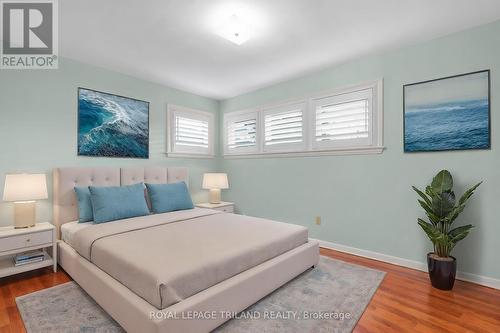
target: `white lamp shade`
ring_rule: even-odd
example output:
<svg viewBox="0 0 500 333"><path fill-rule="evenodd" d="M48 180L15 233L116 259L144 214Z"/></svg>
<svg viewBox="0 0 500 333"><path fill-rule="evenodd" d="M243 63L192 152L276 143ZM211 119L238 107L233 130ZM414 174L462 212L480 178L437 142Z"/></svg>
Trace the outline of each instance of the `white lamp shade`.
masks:
<svg viewBox="0 0 500 333"><path fill-rule="evenodd" d="M34 200L47 199L48 197L46 181L46 174L9 174L11 175L6 175L3 199L5 201L30 201Z"/></svg>
<svg viewBox="0 0 500 333"><path fill-rule="evenodd" d="M203 189L228 189L229 187L227 174L225 173L205 173L203 177L203 183L202 185Z"/></svg>

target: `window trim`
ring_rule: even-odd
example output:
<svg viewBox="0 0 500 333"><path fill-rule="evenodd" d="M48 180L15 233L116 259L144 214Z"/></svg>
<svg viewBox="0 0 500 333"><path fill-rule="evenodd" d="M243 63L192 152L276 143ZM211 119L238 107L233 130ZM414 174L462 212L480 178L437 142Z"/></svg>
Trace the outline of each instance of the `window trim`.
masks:
<svg viewBox="0 0 500 333"><path fill-rule="evenodd" d="M264 158L279 158L302 157L332 156L345 155L364 155L381 154L386 147L380 146L374 146L372 147L345 147L333 149L325 150L309 150L305 151L283 152L254 153L244 154L231 154L222 156L225 159L241 159Z"/></svg>
<svg viewBox="0 0 500 333"><path fill-rule="evenodd" d="M166 153L168 157L179 157L202 158L215 158L215 116L212 112L204 111L172 104L167 104L167 151ZM185 117L204 121L208 121L208 151L202 152L196 149L179 149L175 141L176 130L175 127L175 119L177 115Z"/></svg>
<svg viewBox="0 0 500 333"><path fill-rule="evenodd" d="M369 81L359 84L347 86L332 90L327 90L306 95L299 98L294 98L278 102L270 103L257 107L240 111L233 111L224 113L222 138L223 146L223 158L261 158L313 156L340 155L379 154L383 152L385 148L383 145L383 97L384 95L383 78L375 80ZM326 98L358 91L366 90L372 89L372 115L371 128L372 132L370 145L364 145L354 146L350 145L320 146L314 144L315 138L315 116L314 101ZM273 109L288 105L298 104L302 102L305 103L305 113L303 118L304 148L300 149L264 151L264 113L266 110ZM226 143L227 141L227 124L226 119L232 116L254 112L261 118L258 122L257 131L257 150L249 152L228 152Z"/></svg>

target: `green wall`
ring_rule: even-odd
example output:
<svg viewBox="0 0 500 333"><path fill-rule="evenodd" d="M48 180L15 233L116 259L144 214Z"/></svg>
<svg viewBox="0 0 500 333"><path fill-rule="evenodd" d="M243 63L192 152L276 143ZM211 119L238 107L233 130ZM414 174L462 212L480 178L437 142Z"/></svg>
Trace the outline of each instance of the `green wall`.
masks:
<svg viewBox="0 0 500 333"><path fill-rule="evenodd" d="M202 172L216 171L218 166L217 159L175 159L166 157L166 103L172 103L208 111L217 112L219 105L217 101L187 93L100 68L61 58L58 70L0 70L0 187L3 194L4 176L8 172L48 173L49 192L51 192L51 171L53 167L74 166L140 166L144 165L187 166L190 171L190 185L195 201L204 201L207 197L206 191L200 189ZM77 157L77 87L85 87L135 98L150 101L150 160ZM0 226L12 224L12 204L0 202ZM46 221L51 219L51 199L38 202L38 221Z"/></svg>
<svg viewBox="0 0 500 333"><path fill-rule="evenodd" d="M346 86L380 78L384 78L384 143L386 150L380 155L245 159L224 159L223 168L229 173L231 189L224 192L224 199L235 202L240 212L308 226L311 237L340 244L422 262L431 246L416 223L416 218L424 215L417 205L415 193L410 189L411 185L424 186L439 169L448 168L455 177L456 192L461 193L468 185L485 180L457 224L469 222L478 226L469 237L457 246L454 253L459 260L459 270L500 279L500 266L498 262L500 226L497 207L500 196L500 138L497 134L500 129L498 113L500 109L499 77L500 61L500 23L498 22L422 44L364 58L224 101L220 104L223 112L234 111L328 89ZM403 131L402 88L404 84L491 68L492 116L492 150L403 154ZM322 216L322 225L317 227L314 223L315 216Z"/></svg>

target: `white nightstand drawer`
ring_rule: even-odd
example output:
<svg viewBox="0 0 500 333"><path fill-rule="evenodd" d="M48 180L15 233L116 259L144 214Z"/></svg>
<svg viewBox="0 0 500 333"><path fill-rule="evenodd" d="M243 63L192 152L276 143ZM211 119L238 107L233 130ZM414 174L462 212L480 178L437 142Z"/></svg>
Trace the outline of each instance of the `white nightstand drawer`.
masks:
<svg viewBox="0 0 500 333"><path fill-rule="evenodd" d="M48 231L37 232L25 234L21 234L21 235L3 238L0 239L0 252L10 251L22 248L40 245L45 244L51 244L53 241L53 234L52 230L46 230Z"/></svg>
<svg viewBox="0 0 500 333"><path fill-rule="evenodd" d="M218 208L216 208L217 210L222 211L228 213L234 213L234 206L230 205L232 206L226 206Z"/></svg>
<svg viewBox="0 0 500 333"><path fill-rule="evenodd" d="M221 202L216 204L212 203L200 203L196 204L196 206L202 208L206 208L221 211L227 213L233 213L236 211L234 210L235 206L234 203L230 202Z"/></svg>

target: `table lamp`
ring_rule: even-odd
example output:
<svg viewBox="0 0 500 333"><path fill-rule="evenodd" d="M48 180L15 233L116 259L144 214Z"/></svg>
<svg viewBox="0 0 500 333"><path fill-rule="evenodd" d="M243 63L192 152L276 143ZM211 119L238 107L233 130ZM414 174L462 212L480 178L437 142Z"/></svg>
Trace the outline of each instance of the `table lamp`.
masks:
<svg viewBox="0 0 500 333"><path fill-rule="evenodd" d="M203 186L202 184L203 189L210 189L210 197L209 202L213 204L217 204L221 202L221 189L228 189L229 187L228 182L228 178L226 173L205 173L203 176Z"/></svg>
<svg viewBox="0 0 500 333"><path fill-rule="evenodd" d="M15 228L27 228L35 225L36 221L36 200L47 199L48 197L46 181L46 174L8 174L5 178L5 183L3 200L6 201L14 202L14 224Z"/></svg>

